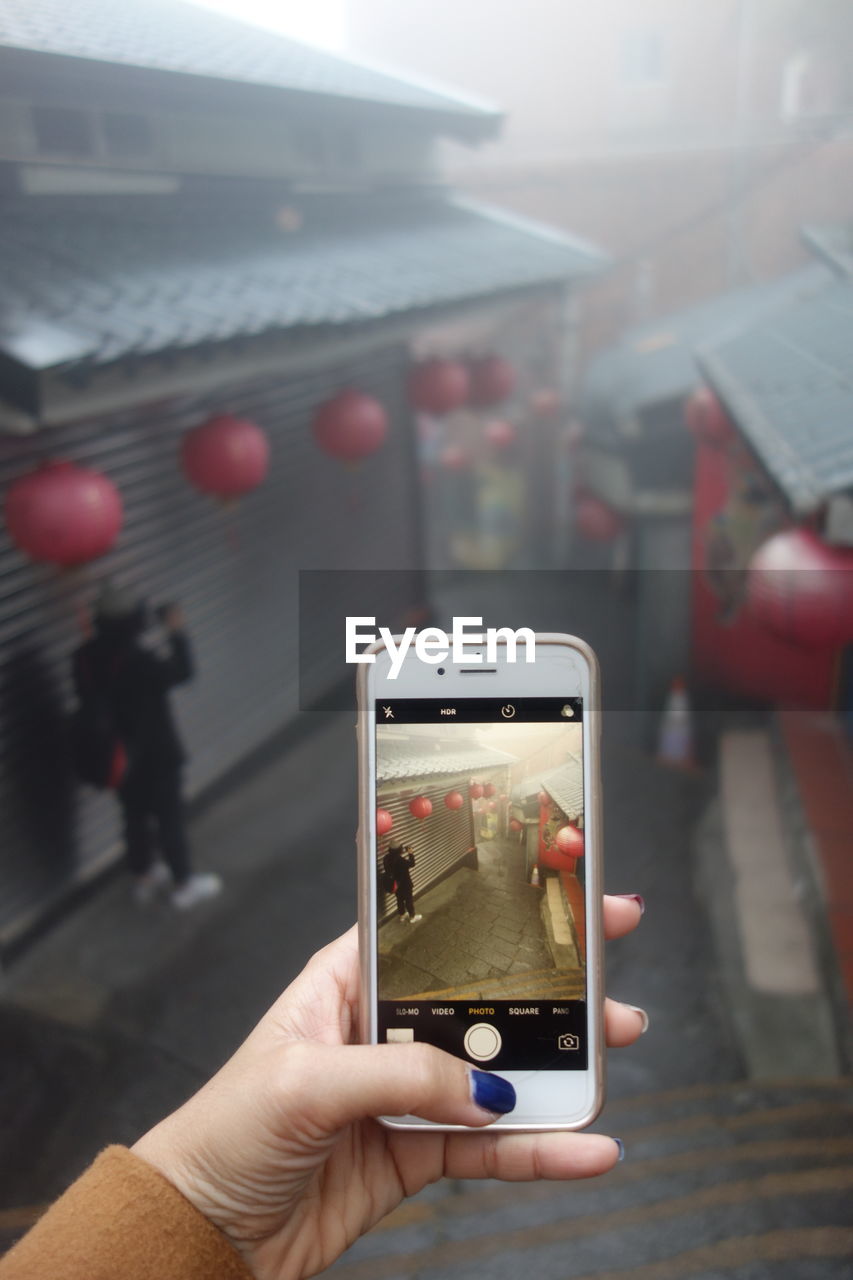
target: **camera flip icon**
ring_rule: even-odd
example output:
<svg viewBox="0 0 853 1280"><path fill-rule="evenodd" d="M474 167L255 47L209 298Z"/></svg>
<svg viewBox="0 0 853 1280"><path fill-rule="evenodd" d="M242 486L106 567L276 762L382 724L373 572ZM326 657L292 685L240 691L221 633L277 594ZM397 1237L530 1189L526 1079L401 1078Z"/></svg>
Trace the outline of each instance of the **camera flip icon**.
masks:
<svg viewBox="0 0 853 1280"><path fill-rule="evenodd" d="M557 1045L559 1050L566 1051L577 1051L580 1047L580 1041L578 1035L571 1033L562 1033L557 1038Z"/></svg>

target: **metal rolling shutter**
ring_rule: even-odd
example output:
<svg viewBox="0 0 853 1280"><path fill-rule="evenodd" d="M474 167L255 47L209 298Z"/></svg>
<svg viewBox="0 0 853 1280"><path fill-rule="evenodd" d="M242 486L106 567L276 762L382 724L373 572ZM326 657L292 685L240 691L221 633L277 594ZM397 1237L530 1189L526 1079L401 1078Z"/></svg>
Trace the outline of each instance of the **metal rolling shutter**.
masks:
<svg viewBox="0 0 853 1280"><path fill-rule="evenodd" d="M415 895L430 887L464 862L475 841L471 804L468 794L469 774L427 780L421 785L407 782L402 791L380 792L378 804L392 814L394 824L391 834L381 842L382 853L389 844L412 844L416 861L412 876ZM421 794L431 800L433 807L431 815L422 821L411 815L408 808L411 799ZM466 798L461 810L451 811L444 805L444 796L451 790L459 790ZM380 910L380 918L385 919L396 910L394 895L386 895Z"/></svg>
<svg viewBox="0 0 853 1280"><path fill-rule="evenodd" d="M118 828L114 798L74 786L67 767L62 731L71 699L67 659L79 640L73 607L108 573L155 602L177 599L185 605L197 659L197 681L173 695L190 756L187 793L194 796L295 716L298 708L297 591L299 568L420 568L417 498L411 423L404 394L406 350L400 346L301 376L234 386L202 398L190 397L57 429L26 439L0 439L0 484L3 488L44 457L66 457L104 470L120 486L127 518L118 549L90 569L67 575L27 563L0 529L0 841L0 943L9 940L78 882L117 854ZM180 470L176 452L182 432L216 411L234 411L258 421L268 431L273 451L268 481L231 515L190 489ZM393 425L385 447L354 470L320 453L309 432L313 411L322 400L351 384L381 398Z"/></svg>

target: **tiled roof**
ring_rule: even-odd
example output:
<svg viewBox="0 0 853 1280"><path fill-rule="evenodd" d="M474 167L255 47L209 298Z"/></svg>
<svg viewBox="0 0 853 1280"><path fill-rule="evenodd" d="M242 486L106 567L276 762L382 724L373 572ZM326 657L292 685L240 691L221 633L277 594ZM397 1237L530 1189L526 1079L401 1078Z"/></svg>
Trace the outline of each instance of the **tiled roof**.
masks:
<svg viewBox="0 0 853 1280"><path fill-rule="evenodd" d="M835 280L771 312L761 321L699 351L698 360L706 376L765 467L798 514L816 510L827 497L853 487L853 281Z"/></svg>
<svg viewBox="0 0 853 1280"><path fill-rule="evenodd" d="M569 819L574 818L583 813L583 772L580 756L571 755L568 762L540 777L539 784L552 798Z"/></svg>
<svg viewBox="0 0 853 1280"><path fill-rule="evenodd" d="M0 351L29 371L103 364L131 355L148 355L268 332L359 323L556 282L594 271L604 258L588 244L490 210L433 195L395 200L385 195L353 202L334 197L305 207L302 230L282 231L274 208L247 201L237 206L211 197L16 198L0 204Z"/></svg>
<svg viewBox="0 0 853 1280"><path fill-rule="evenodd" d="M695 356L696 346L753 322L766 312L830 279L829 270L815 263L771 281L732 290L628 330L617 343L605 349L590 362L580 386L579 415L587 426L604 433L651 405L686 397L701 379Z"/></svg>
<svg viewBox="0 0 853 1280"><path fill-rule="evenodd" d="M455 95L373 69L181 0L35 0L0 0L0 46L147 69L362 101L490 121L498 119L498 112Z"/></svg>
<svg viewBox="0 0 853 1280"><path fill-rule="evenodd" d="M473 742L467 742L455 747L443 741L430 751L426 739L397 739L389 733L380 732L381 747L378 756L376 771L379 784L426 777L450 775L509 765L515 762L515 757L501 751Z"/></svg>

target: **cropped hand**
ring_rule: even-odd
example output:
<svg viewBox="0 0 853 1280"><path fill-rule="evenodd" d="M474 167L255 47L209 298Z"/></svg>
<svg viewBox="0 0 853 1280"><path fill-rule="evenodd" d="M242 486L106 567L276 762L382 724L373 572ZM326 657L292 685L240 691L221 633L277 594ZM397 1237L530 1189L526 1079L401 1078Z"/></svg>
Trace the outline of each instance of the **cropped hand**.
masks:
<svg viewBox="0 0 853 1280"><path fill-rule="evenodd" d="M359 975L357 936L354 929L316 954L221 1071L184 1106L142 1137L133 1150L163 1173L188 1200L228 1236L258 1280L301 1280L324 1269L402 1200L440 1178L493 1178L511 1181L592 1177L609 1171L620 1157L617 1142L602 1135L561 1132L526 1134L488 1132L500 1100L474 1098L482 1076L495 1087L496 1077L472 1071L463 1061L425 1044L355 1045ZM620 1047L634 1042L645 1028L645 1015L630 1006L606 1002L607 1044ZM628 898L604 898L605 935L611 939L631 932L639 922L642 907ZM440 1123L467 1126L482 1133L391 1131L372 1118L378 1115L414 1115Z"/></svg>

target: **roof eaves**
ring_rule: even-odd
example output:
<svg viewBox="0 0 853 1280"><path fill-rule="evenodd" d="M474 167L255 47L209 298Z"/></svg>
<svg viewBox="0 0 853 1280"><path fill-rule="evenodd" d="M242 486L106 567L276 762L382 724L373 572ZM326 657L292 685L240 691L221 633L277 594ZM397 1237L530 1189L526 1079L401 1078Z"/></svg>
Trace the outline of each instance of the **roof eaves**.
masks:
<svg viewBox="0 0 853 1280"><path fill-rule="evenodd" d="M695 353L698 366L728 412L752 446L762 464L796 514L803 515L813 512L825 499L826 495L789 444L781 437L756 400L737 378L732 375L716 351L707 346L697 348Z"/></svg>

